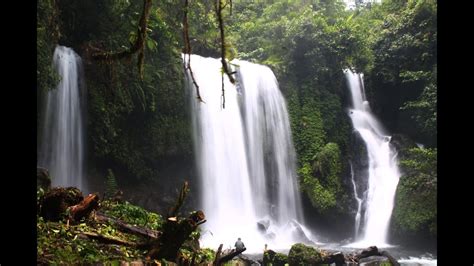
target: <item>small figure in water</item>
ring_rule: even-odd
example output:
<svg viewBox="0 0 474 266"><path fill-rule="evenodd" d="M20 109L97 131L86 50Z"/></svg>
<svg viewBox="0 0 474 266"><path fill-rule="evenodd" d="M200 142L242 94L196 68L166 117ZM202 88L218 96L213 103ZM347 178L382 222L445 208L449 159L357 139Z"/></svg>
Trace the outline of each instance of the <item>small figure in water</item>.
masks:
<svg viewBox="0 0 474 266"><path fill-rule="evenodd" d="M244 249L245 247L244 243L242 242L240 236L237 241L235 243L235 245L234 245L237 251Z"/></svg>

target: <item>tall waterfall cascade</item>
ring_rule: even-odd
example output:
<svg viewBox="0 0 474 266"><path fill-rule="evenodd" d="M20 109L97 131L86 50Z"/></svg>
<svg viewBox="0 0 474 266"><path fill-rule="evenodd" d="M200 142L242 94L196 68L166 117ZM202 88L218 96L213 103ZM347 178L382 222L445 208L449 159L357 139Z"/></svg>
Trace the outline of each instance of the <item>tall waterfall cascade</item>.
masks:
<svg viewBox="0 0 474 266"><path fill-rule="evenodd" d="M39 165L47 168L52 178L52 186L74 186L84 190L86 185L84 179L84 158L85 154L84 141L84 114L83 114L85 102L84 89L81 76L82 68L82 63L81 59L72 49L62 46L57 46L54 52L53 59L53 66L59 76L59 83L56 88L52 89L47 92L43 114L42 137L38 162Z"/></svg>
<svg viewBox="0 0 474 266"><path fill-rule="evenodd" d="M363 74L359 74L355 73L350 70L344 70L352 98L352 109L349 110L349 115L352 121L354 130L358 132L365 143L367 149L369 165L368 174L368 192L364 202L366 209L364 216L364 226L361 238L356 242L348 245L354 247L359 247L364 248L368 246L375 245L378 247L385 247L389 246L387 239L389 226L394 203L395 194L400 175L397 159L397 152L390 144L391 137L386 134L382 126L372 113L365 95L363 80Z"/></svg>
<svg viewBox="0 0 474 266"><path fill-rule="evenodd" d="M196 101L196 89L187 71L187 86L190 98L193 133L197 168L201 183L202 207L207 219L202 234L201 241L203 246L216 248L222 243L225 248L232 247L239 236L249 251L261 252L266 243L271 248L288 248L292 243L308 241L313 238L309 230L304 227L300 196L297 185L296 164L296 157L291 134L286 102L278 87L278 83L272 71L265 66L235 59L230 64L236 73L236 86L230 83L227 76L221 77L221 60L191 54L191 67L204 103ZM225 109L222 105L222 82L225 90ZM185 54L185 61L190 57Z"/></svg>

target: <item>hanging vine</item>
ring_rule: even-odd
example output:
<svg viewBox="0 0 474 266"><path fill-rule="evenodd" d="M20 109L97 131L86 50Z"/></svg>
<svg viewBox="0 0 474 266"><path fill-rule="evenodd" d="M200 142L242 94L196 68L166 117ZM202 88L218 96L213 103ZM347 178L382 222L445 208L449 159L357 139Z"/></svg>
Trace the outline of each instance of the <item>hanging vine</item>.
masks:
<svg viewBox="0 0 474 266"><path fill-rule="evenodd" d="M228 76L229 80L234 85L236 81L232 75L236 73L237 72L231 72L228 65L226 60L225 57L227 50L227 46L225 41L225 37L223 19L222 10L228 5L226 4L230 4L230 12L232 12L232 0L230 0L224 4L222 0L216 0L215 5L215 9L217 16L219 24L220 33L221 41L221 56L222 68L223 72L222 75L224 75L224 73ZM224 84L224 80L222 77L222 107L225 108L225 95Z"/></svg>
<svg viewBox="0 0 474 266"><path fill-rule="evenodd" d="M188 20L188 16L187 16L189 1L185 0L184 12L183 19L183 29L184 49L183 64L185 73L188 69L193 83L196 89L196 98L197 98L199 102L204 102L201 97L199 87L196 81L192 70L190 60L191 62L191 47L189 39L189 34L188 27L189 29ZM186 55L188 55L188 59L186 63Z"/></svg>

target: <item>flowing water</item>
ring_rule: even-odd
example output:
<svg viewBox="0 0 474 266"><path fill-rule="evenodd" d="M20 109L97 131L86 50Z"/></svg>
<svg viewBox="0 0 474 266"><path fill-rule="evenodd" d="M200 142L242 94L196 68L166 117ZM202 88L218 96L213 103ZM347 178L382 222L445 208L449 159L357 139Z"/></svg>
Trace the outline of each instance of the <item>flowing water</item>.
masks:
<svg viewBox="0 0 474 266"><path fill-rule="evenodd" d="M357 242L350 245L354 247L367 247L373 245L380 247L385 247L389 246L387 236L394 202L395 194L400 175L398 167L397 154L395 150L390 144L390 138L385 131L382 126L372 114L364 92L363 79L363 75L355 73L349 70L345 70L345 73L351 94L353 106L349 113L354 129L359 133L366 145L369 159L368 179L368 191L367 196L364 200L366 205L366 210L364 216L364 226L362 238Z"/></svg>
<svg viewBox="0 0 474 266"><path fill-rule="evenodd" d="M232 247L239 236L249 251L261 252L267 243L270 248L287 247L296 242L304 241L308 242L312 237L310 232L303 225L300 195L297 190L296 162L285 99L279 90L277 81L273 73L268 67L240 60L232 60L232 66L236 72L237 85L231 84L226 75L222 80L220 60L191 55L191 66L204 103L197 102L194 85L187 74L188 90L191 96L191 107L196 161L201 183L202 206L207 218L201 240L204 246L216 248L222 243L225 248ZM225 87L225 109L222 105L222 81Z"/></svg>
<svg viewBox="0 0 474 266"><path fill-rule="evenodd" d="M53 59L53 66L59 76L60 80L57 88L51 89L46 96L44 110L42 137L38 164L48 169L52 179L52 186L74 186L85 190L84 173L84 158L85 154L84 141L84 123L83 119L84 101L84 89L82 85L81 75L82 67L81 59L72 49L62 46L57 46L54 52Z"/></svg>
<svg viewBox="0 0 474 266"><path fill-rule="evenodd" d="M357 240L359 236L359 231L361 216L362 199L358 196L358 194L355 180L354 179L354 173L352 163L350 163L351 177L354 193L354 198L356 199L357 203L357 211L355 216L354 239Z"/></svg>

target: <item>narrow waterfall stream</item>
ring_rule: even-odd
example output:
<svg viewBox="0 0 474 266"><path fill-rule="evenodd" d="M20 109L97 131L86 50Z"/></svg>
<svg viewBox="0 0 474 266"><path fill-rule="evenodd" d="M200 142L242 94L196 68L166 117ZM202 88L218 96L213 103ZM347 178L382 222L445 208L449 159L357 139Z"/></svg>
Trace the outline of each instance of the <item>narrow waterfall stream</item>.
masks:
<svg viewBox="0 0 474 266"><path fill-rule="evenodd" d="M345 70L345 74L347 79L352 99L353 108L348 111L354 128L360 135L366 145L369 159L368 179L368 191L367 198L364 200L367 207L364 217L363 237L357 242L350 245L354 247L365 247L373 245L380 247L389 246L387 236L394 203L395 194L400 175L397 159L397 152L390 144L390 138L376 118L372 114L367 100L365 95L363 83L363 75L355 73L349 70Z"/></svg>
<svg viewBox="0 0 474 266"><path fill-rule="evenodd" d="M85 105L84 96L81 95L84 91L81 80L82 64L81 58L70 48L62 46L57 46L53 56L53 65L59 76L60 80L57 88L52 89L47 93L44 110L42 137L38 162L39 165L47 168L52 178L52 185L65 187L70 186L74 186L84 190L86 186L84 179L84 162L85 152L84 133L84 115Z"/></svg>

